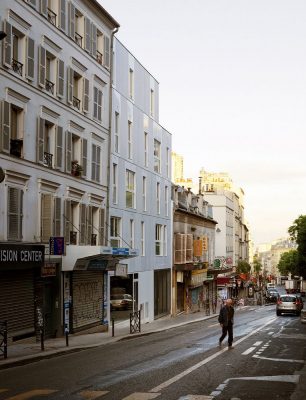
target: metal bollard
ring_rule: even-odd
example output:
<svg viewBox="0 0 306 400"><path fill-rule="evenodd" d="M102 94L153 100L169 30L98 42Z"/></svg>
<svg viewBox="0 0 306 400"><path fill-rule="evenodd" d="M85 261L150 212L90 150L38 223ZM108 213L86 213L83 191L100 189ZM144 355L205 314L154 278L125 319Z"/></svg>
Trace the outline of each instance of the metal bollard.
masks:
<svg viewBox="0 0 306 400"><path fill-rule="evenodd" d="M115 335L115 321L113 317L112 319L112 337L116 336Z"/></svg>
<svg viewBox="0 0 306 400"><path fill-rule="evenodd" d="M67 331L65 331L66 346L67 348L69 345L69 332Z"/></svg>
<svg viewBox="0 0 306 400"><path fill-rule="evenodd" d="M40 330L41 347L41 351L44 351L45 350L44 345L44 330L42 327Z"/></svg>

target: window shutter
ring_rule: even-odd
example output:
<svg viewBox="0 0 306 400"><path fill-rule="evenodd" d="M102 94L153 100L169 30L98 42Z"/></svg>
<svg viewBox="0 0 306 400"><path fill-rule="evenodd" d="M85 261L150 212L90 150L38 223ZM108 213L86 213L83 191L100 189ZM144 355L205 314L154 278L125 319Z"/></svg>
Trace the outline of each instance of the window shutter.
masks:
<svg viewBox="0 0 306 400"><path fill-rule="evenodd" d="M68 67L68 80L67 97L67 102L70 104L72 104L73 100L73 86L74 72L72 68L70 67Z"/></svg>
<svg viewBox="0 0 306 400"><path fill-rule="evenodd" d="M93 23L91 26L91 36L92 44L91 51L92 55L96 60L97 50L97 28Z"/></svg>
<svg viewBox="0 0 306 400"><path fill-rule="evenodd" d="M82 176L86 177L87 175L87 139L82 139L82 166L83 170L82 172Z"/></svg>
<svg viewBox="0 0 306 400"><path fill-rule="evenodd" d="M9 240L22 240L22 221L23 199L23 191L19 189L10 187L8 190L8 230L7 234Z"/></svg>
<svg viewBox="0 0 306 400"><path fill-rule="evenodd" d="M41 241L45 243L49 241L49 240L52 235L52 195L50 194L42 194L41 197Z"/></svg>
<svg viewBox="0 0 306 400"><path fill-rule="evenodd" d="M41 118L39 118L38 123L37 146L37 162L39 163L43 163L44 161L44 147L45 127L45 120Z"/></svg>
<svg viewBox="0 0 306 400"><path fill-rule="evenodd" d="M86 213L86 240L88 245L91 245L91 239L93 227L92 214L92 206L87 206Z"/></svg>
<svg viewBox="0 0 306 400"><path fill-rule="evenodd" d="M89 54L91 50L91 23L89 18L85 17L85 49Z"/></svg>
<svg viewBox="0 0 306 400"><path fill-rule="evenodd" d="M95 86L94 89L94 104L93 117L97 119L98 117L98 90Z"/></svg>
<svg viewBox="0 0 306 400"><path fill-rule="evenodd" d="M55 197L54 200L54 236L61 236L61 198L57 197Z"/></svg>
<svg viewBox="0 0 306 400"><path fill-rule="evenodd" d="M71 173L72 149L72 133L68 131L66 133L66 146L65 150L66 156L66 172Z"/></svg>
<svg viewBox="0 0 306 400"><path fill-rule="evenodd" d="M57 126L56 129L56 143L55 162L55 168L59 169L61 170L63 166L63 128L59 126Z"/></svg>
<svg viewBox="0 0 306 400"><path fill-rule="evenodd" d="M186 235L178 233L174 235L175 254L174 263L177 264L183 264L186 262L186 258L185 243L186 243L185 236Z"/></svg>
<svg viewBox="0 0 306 400"><path fill-rule="evenodd" d="M64 96L64 63L62 60L58 59L57 62L57 96L61 98Z"/></svg>
<svg viewBox="0 0 306 400"><path fill-rule="evenodd" d="M4 30L7 36L4 38L3 45L3 65L9 68L11 68L12 56L12 26L8 21L4 21Z"/></svg>
<svg viewBox="0 0 306 400"><path fill-rule="evenodd" d="M35 8L36 8L36 0L28 0L28 3Z"/></svg>
<svg viewBox="0 0 306 400"><path fill-rule="evenodd" d="M0 150L7 153L10 153L10 138L11 122L10 103L3 100L2 105L2 126L0 140Z"/></svg>
<svg viewBox="0 0 306 400"><path fill-rule="evenodd" d="M109 37L108 37L104 35L104 46L103 63L106 68L109 68L110 66L110 41Z"/></svg>
<svg viewBox="0 0 306 400"><path fill-rule="evenodd" d="M39 72L38 76L39 82L38 81L39 85L40 86L44 88L45 87L46 71L46 50L41 46L40 45L39 52Z"/></svg>
<svg viewBox="0 0 306 400"><path fill-rule="evenodd" d="M70 37L74 40L75 40L75 9L74 5L70 2L68 4L68 33Z"/></svg>
<svg viewBox="0 0 306 400"><path fill-rule="evenodd" d="M191 234L187 234L186 237L186 262L193 262L193 235Z"/></svg>
<svg viewBox="0 0 306 400"><path fill-rule="evenodd" d="M88 113L89 109L89 80L85 78L83 78L83 111L87 113Z"/></svg>
<svg viewBox="0 0 306 400"><path fill-rule="evenodd" d="M71 221L70 223L71 217L71 201L67 199L65 201L65 212L64 216L65 236L65 242L69 244L70 240L70 233Z"/></svg>
<svg viewBox="0 0 306 400"><path fill-rule="evenodd" d="M98 120L101 121L102 121L102 91L100 90L98 90Z"/></svg>
<svg viewBox="0 0 306 400"><path fill-rule="evenodd" d="M40 10L41 14L45 16L46 17L48 16L47 9L48 4L48 0L40 0Z"/></svg>
<svg viewBox="0 0 306 400"><path fill-rule="evenodd" d="M59 7L59 28L63 31L65 32L66 28L66 0L60 0Z"/></svg>
<svg viewBox="0 0 306 400"><path fill-rule="evenodd" d="M34 53L35 51L34 40L28 37L27 40L27 62L26 75L27 79L32 80L34 80Z"/></svg>
<svg viewBox="0 0 306 400"><path fill-rule="evenodd" d="M97 148L97 152L96 169L96 181L100 182L100 172L101 164L100 166L101 153L101 149L98 145Z"/></svg>
<svg viewBox="0 0 306 400"><path fill-rule="evenodd" d="M99 245L102 246L104 245L105 241L104 224L105 226L105 210L101 208L100 210L99 208Z"/></svg>
<svg viewBox="0 0 306 400"><path fill-rule="evenodd" d="M84 204L80 204L79 207L80 214L79 219L80 223L79 224L79 231L80 233L79 238L80 236L79 243L80 245L84 245L85 244L86 232L86 205Z"/></svg>

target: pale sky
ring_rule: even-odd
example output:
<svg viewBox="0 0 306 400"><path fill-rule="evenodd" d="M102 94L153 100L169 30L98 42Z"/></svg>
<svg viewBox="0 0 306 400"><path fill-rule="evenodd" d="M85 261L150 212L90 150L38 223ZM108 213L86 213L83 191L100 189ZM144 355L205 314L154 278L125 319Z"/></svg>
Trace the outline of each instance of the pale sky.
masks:
<svg viewBox="0 0 306 400"><path fill-rule="evenodd" d="M99 0L102 5L121 25L117 36L160 83L160 122L173 136L173 150L185 157L185 176L197 178L201 167L212 172L226 171L230 174L235 184L245 190L245 212L255 244L270 241L286 235L288 228L300 214L306 214L306 0Z"/></svg>

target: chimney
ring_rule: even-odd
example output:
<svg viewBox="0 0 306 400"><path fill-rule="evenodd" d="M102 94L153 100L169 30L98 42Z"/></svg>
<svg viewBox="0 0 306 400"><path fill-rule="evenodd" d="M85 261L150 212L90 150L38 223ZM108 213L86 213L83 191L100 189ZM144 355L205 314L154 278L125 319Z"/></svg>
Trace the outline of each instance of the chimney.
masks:
<svg viewBox="0 0 306 400"><path fill-rule="evenodd" d="M198 194L201 195L202 193L202 178L200 175L199 180L199 189Z"/></svg>

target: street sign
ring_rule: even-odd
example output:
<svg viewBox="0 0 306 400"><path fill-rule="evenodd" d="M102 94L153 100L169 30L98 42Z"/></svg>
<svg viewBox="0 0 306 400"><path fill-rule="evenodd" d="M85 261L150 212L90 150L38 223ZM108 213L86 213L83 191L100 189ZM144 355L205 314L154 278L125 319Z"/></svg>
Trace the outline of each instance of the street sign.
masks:
<svg viewBox="0 0 306 400"><path fill-rule="evenodd" d="M65 251L65 242L64 237L50 237L49 241L50 251L50 255L64 255Z"/></svg>

